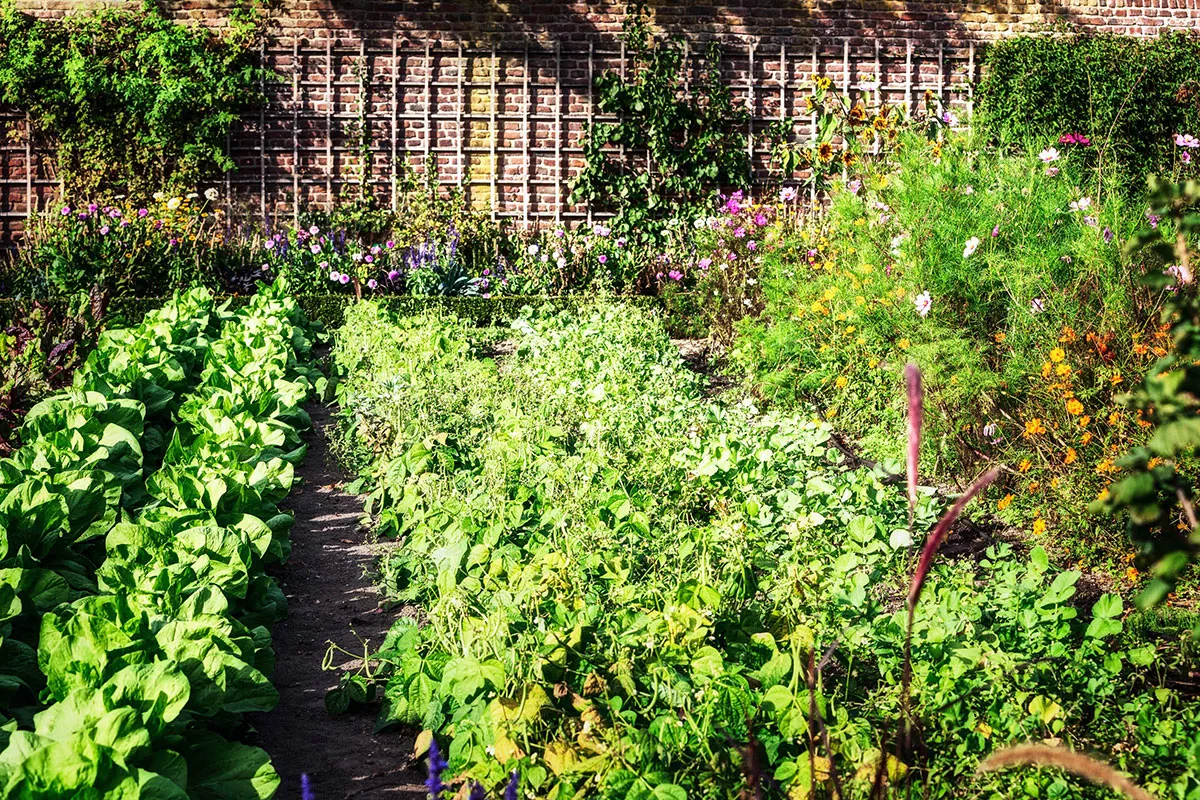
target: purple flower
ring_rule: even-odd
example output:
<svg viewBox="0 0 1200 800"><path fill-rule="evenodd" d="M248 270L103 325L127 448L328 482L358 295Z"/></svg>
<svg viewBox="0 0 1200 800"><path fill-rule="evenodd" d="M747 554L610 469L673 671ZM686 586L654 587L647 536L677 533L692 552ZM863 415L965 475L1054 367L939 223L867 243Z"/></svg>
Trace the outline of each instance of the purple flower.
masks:
<svg viewBox="0 0 1200 800"><path fill-rule="evenodd" d="M486 791L482 785L476 782L472 784L472 787L467 800L488 800L487 798Z"/></svg>
<svg viewBox="0 0 1200 800"><path fill-rule="evenodd" d="M395 245L395 244L393 240L389 240L385 242L385 247L388 249L393 249Z"/></svg>
<svg viewBox="0 0 1200 800"><path fill-rule="evenodd" d="M994 238L999 236L1000 231L1000 227L997 223L992 230L991 235Z"/></svg>
<svg viewBox="0 0 1200 800"><path fill-rule="evenodd" d="M431 800L440 800L444 787L441 777L448 764L442 757L436 740L431 739L428 757L428 777L425 784Z"/></svg>
<svg viewBox="0 0 1200 800"><path fill-rule="evenodd" d="M1180 156L1181 163L1186 164L1190 164L1192 160L1191 152L1185 151Z"/></svg>
<svg viewBox="0 0 1200 800"><path fill-rule="evenodd" d="M368 288L373 290L377 288L378 284L376 280L372 278L367 281Z"/></svg>
<svg viewBox="0 0 1200 800"><path fill-rule="evenodd" d="M346 273L342 273L339 277L339 283L344 285L349 283L351 276Z"/></svg>
<svg viewBox="0 0 1200 800"><path fill-rule="evenodd" d="M90 203L87 207L89 213L93 214L97 212L98 206L94 203Z"/></svg>
<svg viewBox="0 0 1200 800"><path fill-rule="evenodd" d="M743 227L737 227L733 234L735 238L744 238L746 235L746 229Z"/></svg>
<svg viewBox="0 0 1200 800"><path fill-rule="evenodd" d="M950 126L954 126L958 124L957 117L949 110L945 110L942 115L942 120L945 125Z"/></svg>
<svg viewBox="0 0 1200 800"><path fill-rule="evenodd" d="M490 268L485 268L482 273L482 275L486 277L491 275L491 271Z"/></svg>
<svg viewBox="0 0 1200 800"><path fill-rule="evenodd" d="M618 248L622 248L626 246L627 240L624 238L618 238L616 241L616 245Z"/></svg>
<svg viewBox="0 0 1200 800"><path fill-rule="evenodd" d="M369 264L374 262L374 256L369 254L364 257L364 261Z"/></svg>
<svg viewBox="0 0 1200 800"><path fill-rule="evenodd" d="M668 277L672 280L677 281L682 280L683 276L682 272L676 270L672 270L668 272Z"/></svg>
<svg viewBox="0 0 1200 800"><path fill-rule="evenodd" d="M1042 313L1045 309L1045 303L1043 299L1039 297L1040 298L1034 298L1031 302L1031 313L1035 314Z"/></svg>
<svg viewBox="0 0 1200 800"><path fill-rule="evenodd" d="M397 270L390 270L387 275L388 281L394 281L399 278L400 274Z"/></svg>
<svg viewBox="0 0 1200 800"><path fill-rule="evenodd" d="M505 790L504 800L518 800L518 794L520 783L520 777L519 770L514 769L510 776L510 780Z"/></svg>
<svg viewBox="0 0 1200 800"><path fill-rule="evenodd" d="M61 212L63 216L68 216L72 213L72 209L68 206L64 206Z"/></svg>
<svg viewBox="0 0 1200 800"><path fill-rule="evenodd" d="M98 232L102 235L107 235L108 232L109 234L110 228L108 225L102 225Z"/></svg>
<svg viewBox="0 0 1200 800"><path fill-rule="evenodd" d="M1106 244L1110 244L1113 240L1115 235L1113 231L1108 227L1106 226L1103 231L1103 239Z"/></svg>
<svg viewBox="0 0 1200 800"><path fill-rule="evenodd" d="M307 773L301 773L301 800L313 800L313 796L311 788L310 779Z"/></svg>
<svg viewBox="0 0 1200 800"><path fill-rule="evenodd" d="M608 259L606 255L602 254L598 257L598 259L599 263L603 264L607 262Z"/></svg>
<svg viewBox="0 0 1200 800"><path fill-rule="evenodd" d="M760 212L755 216L754 223L759 227L767 226L768 222L768 218L764 213Z"/></svg>
<svg viewBox="0 0 1200 800"><path fill-rule="evenodd" d="M144 208L139 208L136 215L140 218L144 218L149 214L148 209Z"/></svg>
<svg viewBox="0 0 1200 800"><path fill-rule="evenodd" d="M757 244L755 240L750 240L747 244L747 249L750 251L755 251L757 248Z"/></svg>
<svg viewBox="0 0 1200 800"><path fill-rule="evenodd" d="M1152 212L1147 210L1146 215L1148 224L1153 228L1157 228L1160 221L1160 217Z"/></svg>

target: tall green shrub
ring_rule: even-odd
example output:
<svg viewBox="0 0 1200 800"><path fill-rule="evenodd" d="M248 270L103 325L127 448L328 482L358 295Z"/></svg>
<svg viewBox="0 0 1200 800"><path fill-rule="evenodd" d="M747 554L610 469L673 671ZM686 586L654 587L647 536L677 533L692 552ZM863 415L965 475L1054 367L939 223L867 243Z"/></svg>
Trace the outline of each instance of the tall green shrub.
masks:
<svg viewBox="0 0 1200 800"><path fill-rule="evenodd" d="M978 88L979 116L976 123L988 137L1024 144L1041 143L1070 132L1084 133L1096 142L1096 152L1112 158L1127 175L1130 187L1142 188L1145 176L1170 164L1173 154L1172 134L1200 130L1200 35L1178 32L1151 39L1106 35L1079 35L1044 37L1017 37L991 45L985 58L984 77Z"/></svg>

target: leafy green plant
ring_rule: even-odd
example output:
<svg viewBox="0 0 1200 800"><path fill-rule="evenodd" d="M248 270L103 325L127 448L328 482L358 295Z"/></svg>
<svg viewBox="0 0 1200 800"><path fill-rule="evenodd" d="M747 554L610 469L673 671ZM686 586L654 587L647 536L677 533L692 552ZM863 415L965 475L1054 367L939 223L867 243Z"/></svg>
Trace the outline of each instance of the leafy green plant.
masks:
<svg viewBox="0 0 1200 800"><path fill-rule="evenodd" d="M638 244L654 244L661 238L664 222L674 218L692 219L697 208L711 200L724 186L745 184L751 175L745 140L748 112L734 104L731 91L719 73L720 48L710 44L701 76L685 90L683 46L678 42L656 40L649 27L643 5L634 5L626 16L624 36L631 64L626 76L610 71L596 78L599 111L619 117L617 122L596 123L589 131L585 147L585 163L572 188L572 202L592 202L616 212L613 229Z"/></svg>
<svg viewBox="0 0 1200 800"><path fill-rule="evenodd" d="M261 14L257 4L235 4L228 27L218 33L202 26L179 25L151 2L135 10L109 10L71 15L60 21L41 20L20 12L11 0L0 6L0 100L29 112L36 134L53 153L58 177L63 181L68 198L112 198L124 194L144 200L160 189L187 191L214 174L234 167L225 149L226 135L240 116L260 102L259 84L268 77L256 60Z"/></svg>
<svg viewBox="0 0 1200 800"><path fill-rule="evenodd" d="M1137 601L1143 608L1163 602L1183 570L1197 559L1200 546L1200 526L1195 509L1194 461L1200 454L1200 304L1197 300L1195 273L1195 245L1200 236L1200 184L1196 181L1174 184L1151 178L1150 185L1155 215L1167 221L1162 228L1147 226L1129 240L1128 250L1146 254L1161 271L1151 268L1144 280L1156 290L1170 289L1161 315L1169 330L1171 349L1151 365L1144 380L1124 401L1154 428L1146 443L1131 450L1117 465L1128 472L1093 505L1097 511L1127 514L1129 532L1154 576Z"/></svg>

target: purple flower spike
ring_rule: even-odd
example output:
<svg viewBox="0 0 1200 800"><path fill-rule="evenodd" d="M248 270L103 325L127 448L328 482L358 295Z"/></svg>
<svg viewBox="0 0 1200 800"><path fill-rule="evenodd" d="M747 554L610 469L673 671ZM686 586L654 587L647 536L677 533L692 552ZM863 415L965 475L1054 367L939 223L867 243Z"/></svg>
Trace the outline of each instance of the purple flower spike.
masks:
<svg viewBox="0 0 1200 800"><path fill-rule="evenodd" d="M468 799L469 800L487 800L486 791L482 785L478 783L473 783Z"/></svg>
<svg viewBox="0 0 1200 800"><path fill-rule="evenodd" d="M518 800L518 794L520 783L520 775L519 770L515 769L510 775L510 780L505 790L504 800Z"/></svg>
<svg viewBox="0 0 1200 800"><path fill-rule="evenodd" d="M428 756L428 777L426 781L427 790L432 800L440 800L444 787L441 776L448 764L442 757L436 740L431 739Z"/></svg>
<svg viewBox="0 0 1200 800"><path fill-rule="evenodd" d="M313 796L312 792L310 779L307 773L301 773L301 800L313 800Z"/></svg>

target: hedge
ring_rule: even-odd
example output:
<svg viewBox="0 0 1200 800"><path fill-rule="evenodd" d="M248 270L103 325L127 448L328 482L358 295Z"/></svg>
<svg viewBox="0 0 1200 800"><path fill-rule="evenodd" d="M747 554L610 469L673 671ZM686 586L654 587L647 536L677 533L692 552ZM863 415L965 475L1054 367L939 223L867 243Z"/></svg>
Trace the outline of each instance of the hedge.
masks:
<svg viewBox="0 0 1200 800"><path fill-rule="evenodd" d="M1003 142L1043 146L1067 133L1083 133L1107 148L1104 155L1114 157L1131 184L1141 186L1146 175L1170 167L1174 156L1173 133L1200 131L1200 35L1176 31L1155 39L1089 34L1014 37L989 46L984 59L984 75L976 94L978 113L973 124L988 137Z"/></svg>
<svg viewBox="0 0 1200 800"><path fill-rule="evenodd" d="M413 314L429 309L440 309L470 320L481 326L509 323L518 316L523 307L548 305L561 309L571 309L590 302L590 297L580 295L547 297L538 296L466 297L434 297L388 296L379 298L379 302L400 314ZM355 301L350 295L298 295L297 302L311 320L320 321L328 330L341 327L346 307ZM129 298L114 298L109 304L104 322L106 327L135 323L149 311L162 305L167 298ZM0 324L7 326L29 302L0 297ZM627 302L645 307L670 308L660 298L649 296L634 296L625 298ZM66 298L41 301L64 311L72 302ZM221 300L230 300L233 308L243 306L248 298L244 296L229 296Z"/></svg>

